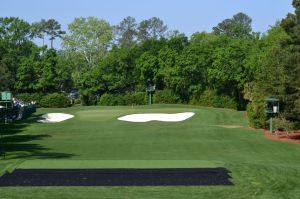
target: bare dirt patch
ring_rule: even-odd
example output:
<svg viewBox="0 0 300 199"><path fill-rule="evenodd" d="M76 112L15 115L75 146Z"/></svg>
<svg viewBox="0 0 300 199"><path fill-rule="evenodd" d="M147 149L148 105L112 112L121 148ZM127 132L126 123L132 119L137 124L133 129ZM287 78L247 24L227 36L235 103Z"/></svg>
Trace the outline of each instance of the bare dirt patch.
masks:
<svg viewBox="0 0 300 199"><path fill-rule="evenodd" d="M232 129L239 128L243 128L243 126L235 125L214 125L216 126L224 128Z"/></svg>

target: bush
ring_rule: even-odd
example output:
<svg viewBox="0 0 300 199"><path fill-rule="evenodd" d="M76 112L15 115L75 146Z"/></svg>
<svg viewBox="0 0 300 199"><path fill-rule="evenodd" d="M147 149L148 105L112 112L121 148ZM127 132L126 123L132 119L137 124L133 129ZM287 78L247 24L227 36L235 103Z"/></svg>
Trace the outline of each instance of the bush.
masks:
<svg viewBox="0 0 300 199"><path fill-rule="evenodd" d="M134 93L127 93L124 95L123 96L123 101L122 99L123 104L121 105L145 105L147 102L147 100L145 92L138 92Z"/></svg>
<svg viewBox="0 0 300 199"><path fill-rule="evenodd" d="M274 118L272 122L273 122L273 129L276 130L286 131L293 130L295 126L294 123L288 120L287 120L283 117L277 117L279 118Z"/></svg>
<svg viewBox="0 0 300 199"><path fill-rule="evenodd" d="M268 120L267 116L264 111L264 102L262 101L260 102L252 102L247 105L247 113L249 120L250 126L254 127L255 128L266 128L267 124L267 120Z"/></svg>
<svg viewBox="0 0 300 199"><path fill-rule="evenodd" d="M121 95L117 94L110 94L106 93L102 95L101 96L99 102L98 100L98 105L109 106L114 106L121 105L122 103Z"/></svg>
<svg viewBox="0 0 300 199"><path fill-rule="evenodd" d="M227 96L222 96L216 95L216 93L215 92L211 90L206 90L202 95L198 96L194 96L190 102L190 104L197 105L207 106L211 107L220 108L226 108L233 109L237 110L237 102L233 99Z"/></svg>
<svg viewBox="0 0 300 199"><path fill-rule="evenodd" d="M180 97L174 94L175 93L171 90L157 90L153 96L153 101L154 103L163 104L175 104L180 102Z"/></svg>
<svg viewBox="0 0 300 199"><path fill-rule="evenodd" d="M44 95L40 93L20 93L16 95L16 99L22 100L23 101L29 103L33 101L35 101L37 106L41 103L40 102Z"/></svg>
<svg viewBox="0 0 300 199"><path fill-rule="evenodd" d="M82 103L81 99L75 99L74 104L77 105L81 105Z"/></svg>
<svg viewBox="0 0 300 199"><path fill-rule="evenodd" d="M66 95L61 93L53 93L45 96L41 99L40 104L41 107L50 108L62 108L70 106L70 102Z"/></svg>
<svg viewBox="0 0 300 199"><path fill-rule="evenodd" d="M137 92L135 93L128 93L121 95L123 94L110 94L106 93L101 96L99 101L98 104L99 105L108 106L127 105L142 105L146 104L145 92Z"/></svg>

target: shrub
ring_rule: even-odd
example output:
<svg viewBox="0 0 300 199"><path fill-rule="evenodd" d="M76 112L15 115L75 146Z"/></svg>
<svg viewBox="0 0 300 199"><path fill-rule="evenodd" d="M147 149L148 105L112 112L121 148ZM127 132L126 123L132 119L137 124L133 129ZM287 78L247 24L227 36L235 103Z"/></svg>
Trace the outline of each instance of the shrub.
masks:
<svg viewBox="0 0 300 199"><path fill-rule="evenodd" d="M264 111L264 102L263 101L259 102L252 102L247 105L247 113L249 120L249 125L255 128L266 128L267 124L267 120L268 120L267 116Z"/></svg>
<svg viewBox="0 0 300 199"><path fill-rule="evenodd" d="M45 96L41 99L40 104L41 107L50 108L59 108L68 107L70 104L70 102L66 95L61 93L53 93Z"/></svg>
<svg viewBox="0 0 300 199"><path fill-rule="evenodd" d="M99 102L98 100L98 105L109 106L113 106L122 105L122 102L121 95L117 94L110 94L106 93L102 95L101 96Z"/></svg>
<svg viewBox="0 0 300 199"><path fill-rule="evenodd" d="M42 99L44 95L40 93L20 93L16 95L16 98L25 102L29 103L33 101L35 101L37 106L38 104L39 106L41 99Z"/></svg>
<svg viewBox="0 0 300 199"><path fill-rule="evenodd" d="M293 130L295 126L294 127L294 123L288 120L283 117L279 116L281 117L275 118L274 118L272 122L273 122L273 129L276 130L281 130L286 131Z"/></svg>
<svg viewBox="0 0 300 199"><path fill-rule="evenodd" d="M121 105L142 105L146 104L147 99L146 96L145 92L137 92L133 93L127 93L121 97L123 98L122 100L123 104Z"/></svg>
<svg viewBox="0 0 300 199"><path fill-rule="evenodd" d="M171 90L157 90L153 96L153 101L154 103L165 104L175 104L180 102L180 97L174 94L175 93Z"/></svg>
<svg viewBox="0 0 300 199"><path fill-rule="evenodd" d="M110 94L106 93L101 96L99 102L98 100L98 105L110 106L125 105L142 105L146 104L145 92L137 92L135 93L128 93L121 95L123 94Z"/></svg>
<svg viewBox="0 0 300 199"><path fill-rule="evenodd" d="M82 104L81 99L77 98L79 99L75 99L74 104L77 105L81 105Z"/></svg>
<svg viewBox="0 0 300 199"><path fill-rule="evenodd" d="M211 90L206 90L202 95L198 96L194 96L190 102L190 104L206 106L220 108L226 108L233 109L237 110L237 102L233 99L227 96L222 96L216 95L216 93L215 92Z"/></svg>

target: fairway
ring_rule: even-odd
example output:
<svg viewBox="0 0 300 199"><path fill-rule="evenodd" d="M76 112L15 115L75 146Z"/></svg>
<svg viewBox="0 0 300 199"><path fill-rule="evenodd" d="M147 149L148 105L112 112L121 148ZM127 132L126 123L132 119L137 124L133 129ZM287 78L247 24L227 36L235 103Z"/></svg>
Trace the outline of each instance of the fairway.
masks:
<svg viewBox="0 0 300 199"><path fill-rule="evenodd" d="M207 108L184 105L150 105L152 106L88 107L76 107L61 109L39 109L35 115L27 120L9 127L4 134L6 160L0 159L0 173L17 169L57 169L108 168L209 168L226 167L231 173L233 186L194 186L122 187L21 187L0 188L0 199L17 198L134 198L273 198L298 198L300 193L300 145L270 141L265 139L261 130L255 130L248 128L246 113L225 109ZM184 121L178 122L167 122L153 121L145 123L133 123L119 120L116 118L129 114L154 113L181 113L183 112L194 112L194 116ZM47 113L65 113L74 115L74 118L58 123L36 123L40 116Z"/></svg>

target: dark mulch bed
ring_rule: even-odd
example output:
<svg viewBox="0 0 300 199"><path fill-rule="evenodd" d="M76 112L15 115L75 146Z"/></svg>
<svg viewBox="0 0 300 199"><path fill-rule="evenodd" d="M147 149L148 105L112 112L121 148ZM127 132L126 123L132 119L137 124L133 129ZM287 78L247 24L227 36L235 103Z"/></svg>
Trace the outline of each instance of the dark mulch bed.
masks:
<svg viewBox="0 0 300 199"><path fill-rule="evenodd" d="M228 180L231 178L227 169L223 168L188 168L190 169L181 168L179 169L17 169L12 173L5 173L0 179L0 186L145 186L188 185L234 185Z"/></svg>

